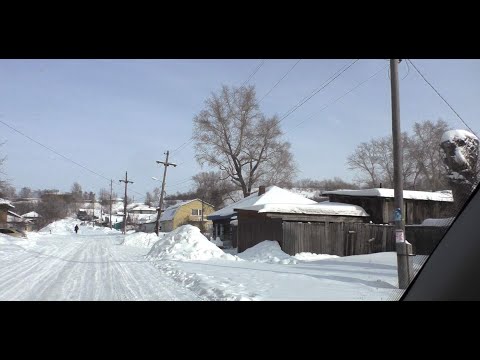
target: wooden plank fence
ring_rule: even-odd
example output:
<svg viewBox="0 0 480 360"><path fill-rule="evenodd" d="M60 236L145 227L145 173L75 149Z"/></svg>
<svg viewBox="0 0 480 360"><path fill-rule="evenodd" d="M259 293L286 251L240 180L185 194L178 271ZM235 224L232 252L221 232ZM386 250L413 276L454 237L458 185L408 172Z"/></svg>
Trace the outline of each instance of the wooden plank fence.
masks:
<svg viewBox="0 0 480 360"><path fill-rule="evenodd" d="M283 251L291 255L301 252L309 252L342 256L357 255L396 250L394 226L390 225L367 224L363 223L316 223L282 222L283 236L278 235L278 226L276 233ZM446 229L441 227L406 226L406 238L413 246L414 253L420 255L429 255L433 250L445 233ZM254 242L249 247L261 241L263 235L257 234ZM251 231L266 231L257 227L248 229ZM268 240L277 240L269 238Z"/></svg>

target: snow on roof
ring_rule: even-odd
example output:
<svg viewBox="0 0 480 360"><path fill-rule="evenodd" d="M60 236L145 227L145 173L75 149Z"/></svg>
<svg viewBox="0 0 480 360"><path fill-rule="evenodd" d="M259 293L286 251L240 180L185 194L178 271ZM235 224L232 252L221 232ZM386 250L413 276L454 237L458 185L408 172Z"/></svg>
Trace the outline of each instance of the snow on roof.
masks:
<svg viewBox="0 0 480 360"><path fill-rule="evenodd" d="M403 199L427 200L436 201L453 202L453 196L451 191L449 190L434 192L403 190ZM371 188L373 189L353 190L344 190L328 191L324 192L325 196L330 194L335 195L360 196L373 197L394 198L394 190L385 188Z"/></svg>
<svg viewBox="0 0 480 360"><path fill-rule="evenodd" d="M312 199L316 197L320 197L322 194L322 190L307 188L292 188L288 190L290 191L303 196L307 198Z"/></svg>
<svg viewBox="0 0 480 360"><path fill-rule="evenodd" d="M156 207L152 207L145 204L135 204L135 206L129 208L127 205L127 209L131 211L148 211L146 210L155 211L156 213L157 209Z"/></svg>
<svg viewBox="0 0 480 360"><path fill-rule="evenodd" d="M231 216L236 212L235 209L241 209L255 205L272 204L293 204L300 205L317 204L315 201L308 199L302 195L296 194L288 190L283 189L276 186L271 186L266 189L265 193L259 196L258 192L251 195L225 207L207 216L207 219L227 217Z"/></svg>
<svg viewBox="0 0 480 360"><path fill-rule="evenodd" d="M13 216L18 218L22 218L22 216L10 210L8 210L8 214L12 215Z"/></svg>
<svg viewBox="0 0 480 360"><path fill-rule="evenodd" d="M256 205L244 208L242 210L254 210L263 213L289 213L302 214L323 215L346 216L358 216L365 217L369 216L362 207L355 205L331 202L326 201L321 203L304 205L290 204L268 204Z"/></svg>
<svg viewBox="0 0 480 360"><path fill-rule="evenodd" d="M8 200L1 198L0 199L0 205L5 204L12 208L14 208L14 207L9 200Z"/></svg>
<svg viewBox="0 0 480 360"><path fill-rule="evenodd" d="M23 217L28 218L36 218L40 216L37 212L33 211L27 213L22 215Z"/></svg>
<svg viewBox="0 0 480 360"><path fill-rule="evenodd" d="M156 222L157 216L156 212L155 214L139 214L134 216L134 222L138 224L143 224Z"/></svg>
<svg viewBox="0 0 480 360"><path fill-rule="evenodd" d="M451 131L446 131L443 135L441 141L442 143L446 141L452 141L457 138L458 139L462 139L468 137L479 140L478 139L475 135L468 131L464 130L449 130Z"/></svg>

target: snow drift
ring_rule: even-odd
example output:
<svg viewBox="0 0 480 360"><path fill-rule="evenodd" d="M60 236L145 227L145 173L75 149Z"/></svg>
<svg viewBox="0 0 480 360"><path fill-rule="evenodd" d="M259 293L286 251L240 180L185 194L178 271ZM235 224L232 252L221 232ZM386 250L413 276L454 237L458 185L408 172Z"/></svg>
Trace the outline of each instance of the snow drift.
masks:
<svg viewBox="0 0 480 360"><path fill-rule="evenodd" d="M213 259L238 260L235 256L225 253L203 235L198 228L191 225L183 225L166 235L155 243L147 255L147 259L152 260L166 259L167 260L206 260Z"/></svg>
<svg viewBox="0 0 480 360"><path fill-rule="evenodd" d="M335 258L339 258L339 256L335 255L323 254L319 254L308 252L304 252L300 253L297 253L294 257L295 259L303 261L313 261L329 259Z"/></svg>
<svg viewBox="0 0 480 360"><path fill-rule="evenodd" d="M297 260L289 255L282 251L278 242L277 241L265 240L254 246L245 250L237 255L241 259L252 262L271 263L292 264L296 264Z"/></svg>
<svg viewBox="0 0 480 360"><path fill-rule="evenodd" d="M158 236L154 233L149 233L138 232L126 235L123 244L124 245L139 247L146 248L150 248L160 239L165 236L166 233L160 232Z"/></svg>

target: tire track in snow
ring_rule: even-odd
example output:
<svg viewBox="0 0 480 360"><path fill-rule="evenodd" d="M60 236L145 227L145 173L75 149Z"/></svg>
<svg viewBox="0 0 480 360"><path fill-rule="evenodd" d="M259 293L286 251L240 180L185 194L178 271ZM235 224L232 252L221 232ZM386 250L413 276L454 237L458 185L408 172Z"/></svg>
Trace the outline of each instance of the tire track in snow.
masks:
<svg viewBox="0 0 480 360"><path fill-rule="evenodd" d="M92 236L84 235L80 238L69 235L44 236L45 246L38 244L16 254L9 253L9 258L16 260L0 268L0 299L5 300L199 300L198 296L187 289L183 288L143 258L143 250L118 245L118 235ZM4 250L0 245L0 252Z"/></svg>

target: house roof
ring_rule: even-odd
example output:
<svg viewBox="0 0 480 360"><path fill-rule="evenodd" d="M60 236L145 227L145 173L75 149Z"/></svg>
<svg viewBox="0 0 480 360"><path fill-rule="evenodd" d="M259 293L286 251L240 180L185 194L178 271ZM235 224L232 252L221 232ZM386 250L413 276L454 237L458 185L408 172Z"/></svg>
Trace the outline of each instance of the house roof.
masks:
<svg viewBox="0 0 480 360"><path fill-rule="evenodd" d="M131 204L135 206L129 207L128 205L127 208L130 211L147 211L145 210L155 211L156 213L157 209L156 207L152 207L145 204Z"/></svg>
<svg viewBox="0 0 480 360"><path fill-rule="evenodd" d="M36 218L41 216L37 213L38 212L33 211L27 213L22 215L25 218Z"/></svg>
<svg viewBox="0 0 480 360"><path fill-rule="evenodd" d="M277 213L300 214L319 215L342 216L354 216L367 217L369 216L362 207L355 205L325 201L327 202L323 202L314 204L264 204L241 208L241 210L253 210L262 213Z"/></svg>
<svg viewBox="0 0 480 360"><path fill-rule="evenodd" d="M394 198L394 190L386 188L371 188L373 189L351 190L345 190L327 191L323 193L326 195L343 195L350 196L373 197L390 198ZM403 198L406 199L423 200L436 201L449 202L453 202L453 196L451 191L449 190L434 192L403 190Z"/></svg>
<svg viewBox="0 0 480 360"><path fill-rule="evenodd" d="M258 192L251 195L225 207L207 216L207 219L212 220L217 220L230 217L236 213L236 209L243 209L251 206L267 204L288 204L303 205L316 204L318 203L303 196L281 188L276 186L271 186L266 189L264 194L258 196Z"/></svg>
<svg viewBox="0 0 480 360"><path fill-rule="evenodd" d="M22 216L10 210L8 210L8 214L13 216L14 217L18 218L22 218Z"/></svg>
<svg viewBox="0 0 480 360"><path fill-rule="evenodd" d="M181 202L178 203L165 209L161 215L160 220L161 221L166 221L173 220L174 217L179 208L183 206L196 200L200 201L209 206L213 207L214 206L210 204L197 198L198 199L189 200Z"/></svg>
<svg viewBox="0 0 480 360"><path fill-rule="evenodd" d="M12 208L14 208L14 207L9 200L8 200L1 198L0 199L0 205L6 205Z"/></svg>

